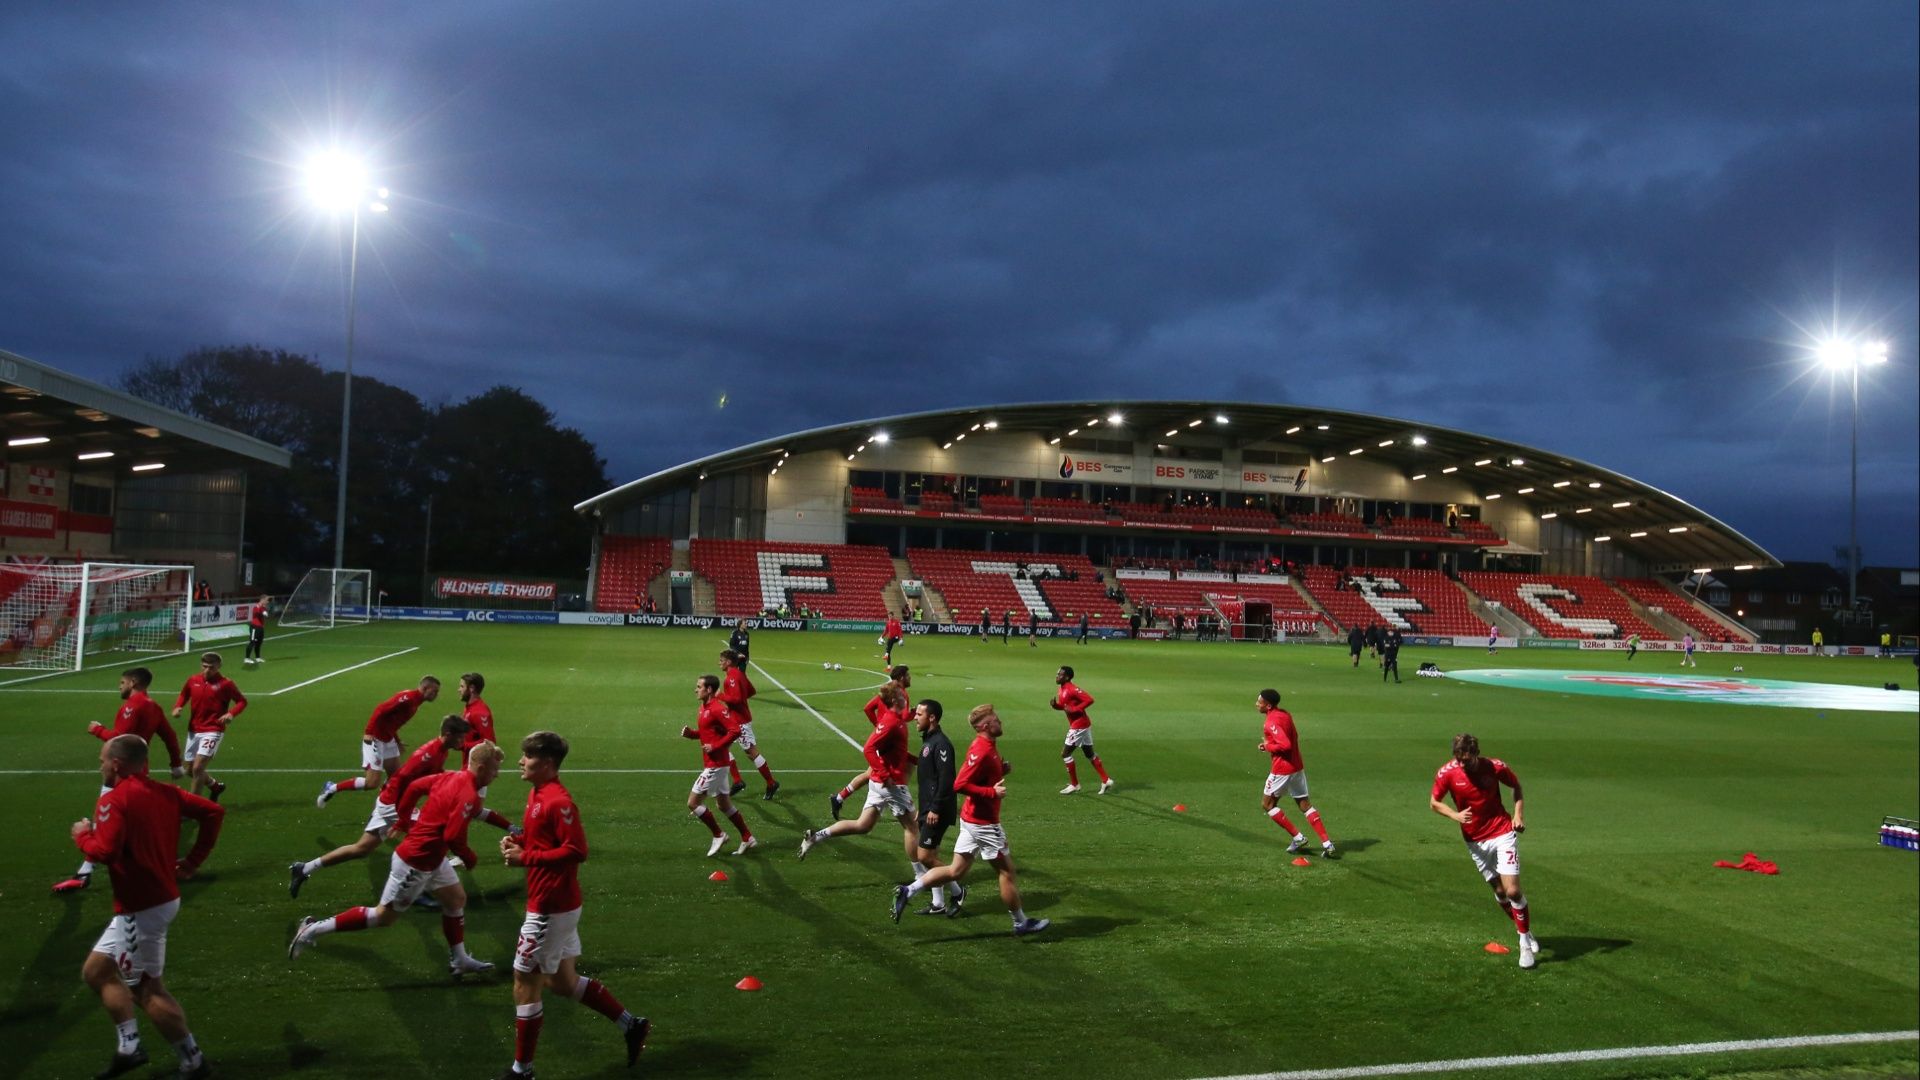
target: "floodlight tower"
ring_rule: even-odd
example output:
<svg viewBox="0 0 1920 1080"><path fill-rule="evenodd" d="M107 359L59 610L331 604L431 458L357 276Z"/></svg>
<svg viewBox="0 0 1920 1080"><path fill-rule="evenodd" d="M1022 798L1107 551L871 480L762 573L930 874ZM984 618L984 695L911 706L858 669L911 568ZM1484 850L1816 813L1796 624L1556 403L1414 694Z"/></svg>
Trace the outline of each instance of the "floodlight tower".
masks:
<svg viewBox="0 0 1920 1080"><path fill-rule="evenodd" d="M1859 550L1857 540L1857 482L1860 370L1862 366L1882 364L1888 360L1889 347L1886 342L1859 343L1835 339L1821 344L1818 349L1819 360L1830 370L1835 372L1846 371L1850 376L1852 404L1852 429L1850 459L1850 496L1848 566L1849 576L1848 611L1857 610L1857 577L1859 565Z"/></svg>
<svg viewBox="0 0 1920 1080"><path fill-rule="evenodd" d="M357 253L362 211L378 214L387 212L388 188L370 186L363 161L336 148L312 154L306 166L306 187L316 207L329 214L351 213L351 231L346 322L345 368L335 527L334 568L343 567L347 512L347 494L357 280Z"/></svg>

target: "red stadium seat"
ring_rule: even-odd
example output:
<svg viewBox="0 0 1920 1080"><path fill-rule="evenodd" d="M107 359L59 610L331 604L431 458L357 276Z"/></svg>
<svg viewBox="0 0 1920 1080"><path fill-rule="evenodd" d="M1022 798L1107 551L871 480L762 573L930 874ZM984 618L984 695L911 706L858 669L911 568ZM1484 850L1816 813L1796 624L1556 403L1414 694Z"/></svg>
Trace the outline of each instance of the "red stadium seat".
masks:
<svg viewBox="0 0 1920 1080"><path fill-rule="evenodd" d="M714 584L717 613L732 616L752 615L783 605L812 608L831 618L884 619L888 613L883 591L895 578L893 563L885 549L871 546L765 541L695 540L689 546L694 571Z"/></svg>

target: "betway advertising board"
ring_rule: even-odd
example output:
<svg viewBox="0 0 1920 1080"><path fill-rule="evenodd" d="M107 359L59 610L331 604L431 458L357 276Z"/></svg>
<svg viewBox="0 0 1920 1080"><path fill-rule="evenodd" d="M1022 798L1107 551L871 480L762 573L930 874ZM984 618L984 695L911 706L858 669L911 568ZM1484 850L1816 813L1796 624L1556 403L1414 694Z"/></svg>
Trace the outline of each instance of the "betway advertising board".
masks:
<svg viewBox="0 0 1920 1080"><path fill-rule="evenodd" d="M1297 464L1259 465L1230 468L1221 463L1154 457L1145 469L1138 468L1133 457L1065 452L1053 457L1042 475L1045 479L1143 485L1216 491L1235 491L1273 493L1307 492L1310 488L1309 465L1304 459Z"/></svg>

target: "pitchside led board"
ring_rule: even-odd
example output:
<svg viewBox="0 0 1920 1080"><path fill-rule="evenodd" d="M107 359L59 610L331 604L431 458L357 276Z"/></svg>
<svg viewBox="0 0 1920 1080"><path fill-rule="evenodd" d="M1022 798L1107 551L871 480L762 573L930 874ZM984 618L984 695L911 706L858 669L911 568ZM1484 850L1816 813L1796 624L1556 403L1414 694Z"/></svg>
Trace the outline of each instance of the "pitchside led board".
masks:
<svg viewBox="0 0 1920 1080"><path fill-rule="evenodd" d="M1212 491L1276 494L1312 493L1316 491L1308 457L1284 464L1263 464L1232 467L1221 463L1155 457L1142 460L1127 456L1073 453L1054 453L1041 478L1116 484L1128 484L1168 488L1191 488Z"/></svg>

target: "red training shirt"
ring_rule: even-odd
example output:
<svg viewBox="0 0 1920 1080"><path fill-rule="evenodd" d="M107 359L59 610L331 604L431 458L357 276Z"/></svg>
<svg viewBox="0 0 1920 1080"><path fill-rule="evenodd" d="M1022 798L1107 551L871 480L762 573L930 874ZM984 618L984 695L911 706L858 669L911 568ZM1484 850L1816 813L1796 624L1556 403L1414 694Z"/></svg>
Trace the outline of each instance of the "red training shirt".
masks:
<svg viewBox="0 0 1920 1080"><path fill-rule="evenodd" d="M963 821L989 825L999 823L1002 796L993 789L1005 776L1005 763L998 753L995 741L978 733L968 749L966 760L955 779L954 790L968 797L963 806L961 816Z"/></svg>
<svg viewBox="0 0 1920 1080"><path fill-rule="evenodd" d="M1287 775L1304 770L1304 765L1294 721L1287 711L1275 708L1266 712L1264 726L1264 747L1272 756L1271 775Z"/></svg>
<svg viewBox="0 0 1920 1080"><path fill-rule="evenodd" d="M527 912L537 914L555 914L581 908L582 896L578 882L578 866L588 858L588 848L582 820L568 790L556 780L531 789L522 823L524 831L522 859L527 869Z"/></svg>
<svg viewBox="0 0 1920 1080"><path fill-rule="evenodd" d="M462 748L462 760L463 768L472 749L484 741L497 743L493 714L489 705L483 699L475 698L467 703L463 716L470 726L468 733L464 736Z"/></svg>
<svg viewBox="0 0 1920 1080"><path fill-rule="evenodd" d="M898 619L890 617L885 624L884 632L884 636L890 639L897 639L903 637L903 630L902 625Z"/></svg>
<svg viewBox="0 0 1920 1080"><path fill-rule="evenodd" d="M388 778L378 794L377 801L395 806L414 781L442 773L449 752L442 738L435 738L424 743L412 752L397 771Z"/></svg>
<svg viewBox="0 0 1920 1080"><path fill-rule="evenodd" d="M145 773L120 779L96 804L94 829L77 837L76 844L88 860L107 864L112 882L116 914L142 911L177 899L176 862L196 869L212 850L221 829L224 811L218 804L168 784L156 783ZM201 822L195 846L183 860L177 857L182 817Z"/></svg>
<svg viewBox="0 0 1920 1080"><path fill-rule="evenodd" d="M1070 729L1082 729L1090 727L1091 722L1085 710L1094 702L1094 698L1071 682L1060 684L1054 705L1056 709L1066 712Z"/></svg>
<svg viewBox="0 0 1920 1080"><path fill-rule="evenodd" d="M91 733L104 742L123 734L133 734L150 743L157 734L169 752L170 766L178 769L183 761L177 736L160 706L143 690L134 690L116 713L112 728L103 727Z"/></svg>
<svg viewBox="0 0 1920 1080"><path fill-rule="evenodd" d="M375 708L364 730L365 737L379 741L391 741L397 738L399 730L412 719L426 699L419 689L409 689L397 693Z"/></svg>
<svg viewBox="0 0 1920 1080"><path fill-rule="evenodd" d="M692 737L700 742L703 768L722 768L728 764L730 757L727 747L739 737L739 728L732 722L726 705L716 697L703 704L697 716Z"/></svg>
<svg viewBox="0 0 1920 1080"><path fill-rule="evenodd" d="M741 668L728 668L724 676L722 687L719 694L720 699L734 715L736 723L744 725L753 722L747 701L757 692Z"/></svg>
<svg viewBox="0 0 1920 1080"><path fill-rule="evenodd" d="M224 715L238 716L247 706L247 700L232 680L220 674L210 681L204 673L196 673L187 680L176 700L175 708L189 706L189 733L219 732L225 730L226 724L219 718Z"/></svg>
<svg viewBox="0 0 1920 1080"><path fill-rule="evenodd" d="M402 860L417 869L430 871L436 869L450 851L471 867L479 860L466 841L469 823L485 810L470 771L462 770L423 777L407 787L398 808L400 823L408 822L413 808L423 797L427 800L417 817L412 817L405 838L395 851Z"/></svg>
<svg viewBox="0 0 1920 1080"><path fill-rule="evenodd" d="M1518 790L1520 782L1507 765L1499 759L1484 759L1490 767L1490 778L1485 787L1481 787L1470 777L1459 761L1451 760L1439 769L1432 788L1431 797L1437 801L1445 794L1451 794L1456 810L1471 810L1473 815L1471 824L1461 826L1463 835L1468 841L1483 842L1498 838L1513 830L1513 822L1504 805L1499 790L1500 783Z"/></svg>
<svg viewBox="0 0 1920 1080"><path fill-rule="evenodd" d="M877 693L864 707L863 711L870 724L877 727L880 723L882 716L892 711Z"/></svg>
<svg viewBox="0 0 1920 1080"><path fill-rule="evenodd" d="M903 718L891 709L883 709L875 728L862 749L871 770L871 783L884 785L899 785L905 783L909 748L907 731Z"/></svg>
<svg viewBox="0 0 1920 1080"><path fill-rule="evenodd" d="M268 613L266 605L253 605L250 610L249 619L250 626L256 628L264 628Z"/></svg>

